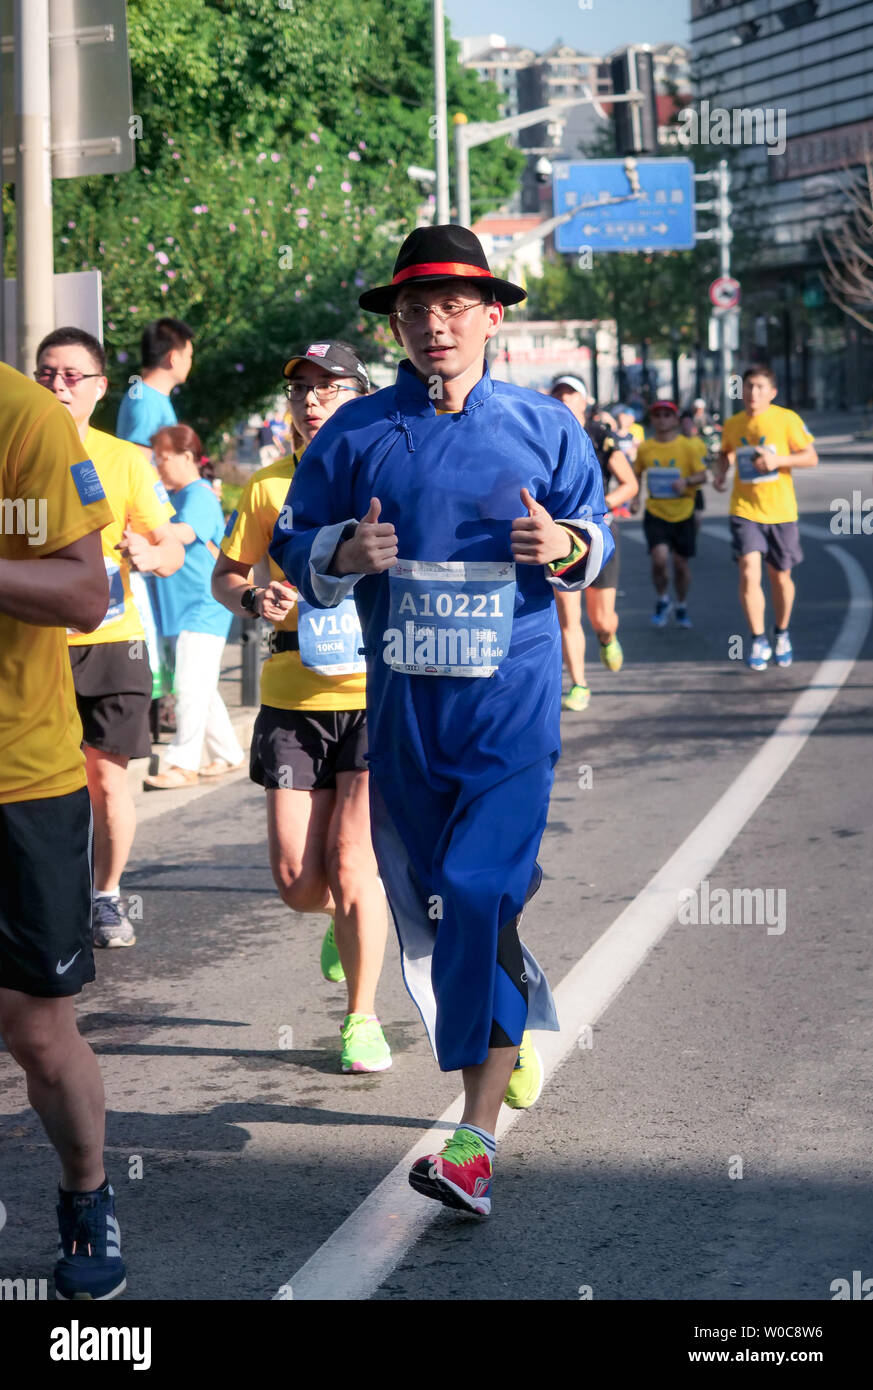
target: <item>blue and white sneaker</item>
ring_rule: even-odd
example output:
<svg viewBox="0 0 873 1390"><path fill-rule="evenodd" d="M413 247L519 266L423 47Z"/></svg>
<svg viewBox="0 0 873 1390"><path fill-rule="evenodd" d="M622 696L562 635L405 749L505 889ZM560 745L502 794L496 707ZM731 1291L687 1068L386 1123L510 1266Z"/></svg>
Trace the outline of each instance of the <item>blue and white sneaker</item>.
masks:
<svg viewBox="0 0 873 1390"><path fill-rule="evenodd" d="M757 637L753 638L751 650L747 659L747 664L750 669L757 671L765 670L774 653L765 634Z"/></svg>
<svg viewBox="0 0 873 1390"><path fill-rule="evenodd" d="M657 598L654 612L651 618L651 625L658 628L664 628L667 624L671 607L671 603L669 598L665 596Z"/></svg>
<svg viewBox="0 0 873 1390"><path fill-rule="evenodd" d="M793 661L793 650L791 640L788 631L784 631L775 635L775 662L778 667L787 667L791 665Z"/></svg>
<svg viewBox="0 0 873 1390"><path fill-rule="evenodd" d="M94 947L124 947L133 946L136 942L136 935L119 897L97 896L92 903L92 938Z"/></svg>
<svg viewBox="0 0 873 1390"><path fill-rule="evenodd" d="M100 1190L84 1193L68 1193L60 1189L57 1209L59 1229L58 1261L54 1271L56 1298L63 1300L110 1300L122 1293L126 1287L126 1273L120 1250L120 1229L114 1213L114 1192L107 1181Z"/></svg>

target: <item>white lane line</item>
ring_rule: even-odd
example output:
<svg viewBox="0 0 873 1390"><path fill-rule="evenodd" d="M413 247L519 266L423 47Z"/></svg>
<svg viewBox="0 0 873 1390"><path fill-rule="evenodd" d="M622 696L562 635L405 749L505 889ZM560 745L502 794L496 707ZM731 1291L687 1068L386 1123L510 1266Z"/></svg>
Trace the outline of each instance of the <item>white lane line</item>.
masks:
<svg viewBox="0 0 873 1390"><path fill-rule="evenodd" d="M670 858L566 976L554 992L563 1031L536 1035L548 1079L575 1047L583 1026L594 1024L676 919L679 890L695 886L711 871L803 747L849 675L866 638L873 615L873 593L860 564L837 543L826 546L844 571L850 595L845 618L828 654L779 725L715 805ZM298 1300L363 1300L372 1295L443 1208L416 1195L408 1185L407 1173L414 1159L441 1148L446 1130L460 1119L463 1098L459 1096L431 1129L422 1135L392 1170L310 1258L290 1277L274 1297ZM506 1133L522 1113L504 1108L497 1126L497 1138ZM807 533L833 540L826 528L804 528Z"/></svg>

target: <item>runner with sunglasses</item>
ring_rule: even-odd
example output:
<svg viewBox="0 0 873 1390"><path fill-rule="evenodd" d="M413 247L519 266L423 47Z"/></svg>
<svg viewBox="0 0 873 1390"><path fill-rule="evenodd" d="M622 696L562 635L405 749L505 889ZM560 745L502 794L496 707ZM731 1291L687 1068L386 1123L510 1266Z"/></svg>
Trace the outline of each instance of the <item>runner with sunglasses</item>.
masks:
<svg viewBox="0 0 873 1390"><path fill-rule="evenodd" d="M327 913L331 918L322 944L321 967L326 980L346 983L348 1002L343 1024L341 1068L345 1072L377 1072L391 1067L391 1054L375 1012L375 997L387 936L387 913L370 840L368 796L365 672L357 614L351 598L338 609L320 610L302 602L273 559L269 560L270 583L260 586L252 576L267 558L270 541L303 451L335 412L370 389L366 368L349 345L336 340L310 344L285 363L286 390L294 426L304 443L301 451L255 472L230 520L213 576L213 594L234 613L262 617L274 624L270 656L262 670L261 703L252 738L250 776L265 788L270 859L274 879L285 904L299 913Z"/></svg>
<svg viewBox="0 0 873 1390"><path fill-rule="evenodd" d="M96 947L130 947L136 943L135 930L121 898L121 879L131 851L136 829L136 813L127 775L129 760L150 756L149 708L153 688L143 622L132 595L132 574L172 575L183 565L184 549L172 532L173 510L162 483L137 446L91 427L91 414L108 389L103 346L90 333L75 327L61 327L47 336L38 347L35 377L66 408L93 463L113 513L113 522L101 532L104 562L110 586L109 610L95 632L68 634L77 706L82 723L88 787L94 814L94 873L93 940Z"/></svg>

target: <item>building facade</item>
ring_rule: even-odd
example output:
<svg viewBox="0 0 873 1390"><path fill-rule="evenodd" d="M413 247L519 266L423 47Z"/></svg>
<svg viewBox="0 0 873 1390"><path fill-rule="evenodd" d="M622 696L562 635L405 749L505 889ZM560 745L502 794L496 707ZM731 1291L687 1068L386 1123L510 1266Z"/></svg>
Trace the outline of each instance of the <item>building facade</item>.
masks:
<svg viewBox="0 0 873 1390"><path fill-rule="evenodd" d="M717 144L712 155L731 159L736 223L754 227L754 247L734 263L743 286L742 355L747 360L768 360L779 376L781 401L801 406L848 408L868 403L873 379L873 337L831 304L822 282L824 263L819 237L839 220L845 207L844 185L861 166L865 149L873 149L873 0L743 0L692 0L692 45L698 144ZM715 119L722 110L729 116L716 133Z"/></svg>

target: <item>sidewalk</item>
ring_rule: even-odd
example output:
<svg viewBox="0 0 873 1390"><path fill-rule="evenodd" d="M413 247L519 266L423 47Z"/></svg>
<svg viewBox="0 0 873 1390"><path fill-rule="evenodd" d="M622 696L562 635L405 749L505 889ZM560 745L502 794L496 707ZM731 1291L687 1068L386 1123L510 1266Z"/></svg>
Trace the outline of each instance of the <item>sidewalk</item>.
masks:
<svg viewBox="0 0 873 1390"><path fill-rule="evenodd" d="M235 623L223 653L219 692L228 710L233 726L243 748L247 754L258 706L243 706L242 701L242 649ZM172 736L169 732L162 732L160 743L153 744L151 759L136 759L129 762L127 772L129 784L134 792L142 791L142 780L150 772L158 769L158 760L164 757ZM149 793L155 797L174 793Z"/></svg>
<svg viewBox="0 0 873 1390"><path fill-rule="evenodd" d="M822 411L800 411L801 416L815 437L817 450L821 459L836 458L849 462L873 461L873 416L868 410L859 409L846 412Z"/></svg>

